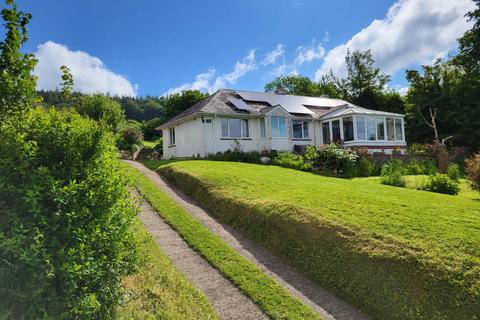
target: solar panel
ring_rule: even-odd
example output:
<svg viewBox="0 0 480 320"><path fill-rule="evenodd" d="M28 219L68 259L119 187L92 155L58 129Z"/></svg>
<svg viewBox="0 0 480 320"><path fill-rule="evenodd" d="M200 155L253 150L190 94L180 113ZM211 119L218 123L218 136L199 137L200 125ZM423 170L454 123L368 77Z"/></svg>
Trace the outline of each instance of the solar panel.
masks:
<svg viewBox="0 0 480 320"><path fill-rule="evenodd" d="M241 110L251 110L251 108L242 100L240 99L232 98L228 100L238 109Z"/></svg>
<svg viewBox="0 0 480 320"><path fill-rule="evenodd" d="M267 102L269 102L267 99L267 95L263 93L251 92L249 92L237 91L237 94L240 95L241 98L247 101Z"/></svg>

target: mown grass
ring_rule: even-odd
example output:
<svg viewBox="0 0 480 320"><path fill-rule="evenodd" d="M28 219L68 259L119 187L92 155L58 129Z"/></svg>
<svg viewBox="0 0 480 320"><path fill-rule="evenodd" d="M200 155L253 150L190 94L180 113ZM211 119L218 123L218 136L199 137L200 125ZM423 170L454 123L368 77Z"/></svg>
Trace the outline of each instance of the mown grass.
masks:
<svg viewBox="0 0 480 320"><path fill-rule="evenodd" d="M476 200L480 201L480 193L476 192L477 191L472 190L467 180L463 179L460 179L459 184L460 188L460 192L457 196L472 200ZM412 189L419 189L427 183L429 175L406 175L402 177L406 180L406 187ZM373 182L380 183L380 177L368 177L364 178L354 178L360 180Z"/></svg>
<svg viewBox="0 0 480 320"><path fill-rule="evenodd" d="M226 162L185 161L159 167L159 172L173 182L218 217L274 251L316 281L378 319L477 319L480 312L480 199L447 195L382 185L377 182L360 179L350 180L326 177L278 167Z"/></svg>
<svg viewBox="0 0 480 320"><path fill-rule="evenodd" d="M139 257L139 265L136 273L125 278L122 283L122 287L125 292L125 302L116 309L116 319L188 319L220 319L204 294L196 290L193 286L174 266L154 241L141 222L136 220L132 228L138 245Z"/></svg>
<svg viewBox="0 0 480 320"><path fill-rule="evenodd" d="M137 189L159 213L185 240L191 247L200 253L227 278L231 281L254 302L272 319L321 319L311 309L289 293L274 280L262 272L257 266L234 250L219 237L211 232L173 200L159 189L158 187L139 171L125 164L125 170Z"/></svg>

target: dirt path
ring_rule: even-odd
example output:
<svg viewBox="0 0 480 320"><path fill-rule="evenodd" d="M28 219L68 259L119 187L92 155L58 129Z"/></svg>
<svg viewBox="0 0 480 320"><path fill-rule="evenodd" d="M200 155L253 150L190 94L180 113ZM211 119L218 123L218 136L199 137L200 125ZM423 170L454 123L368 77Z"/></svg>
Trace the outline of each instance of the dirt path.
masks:
<svg viewBox="0 0 480 320"><path fill-rule="evenodd" d="M250 260L258 266L267 274L275 279L290 292L301 300L326 320L365 320L369 319L367 316L348 304L319 286L295 270L284 263L267 250L254 242L249 240L230 227L218 221L201 208L191 199L185 195L178 189L170 185L161 177L155 172L149 169L140 163L131 161L126 161L132 166L138 169L143 173L162 190L183 207L193 216L201 222L210 230L219 236L233 248L243 256Z"/></svg>
<svg viewBox="0 0 480 320"><path fill-rule="evenodd" d="M207 261L191 248L187 244L155 211L148 202L142 200L142 209L139 217L163 252L170 258L173 263L200 291L204 292L222 320L241 320L246 319L250 320L267 319L260 309L247 297L237 289L235 285L221 275L218 270L211 266ZM141 196L137 192L136 196Z"/></svg>

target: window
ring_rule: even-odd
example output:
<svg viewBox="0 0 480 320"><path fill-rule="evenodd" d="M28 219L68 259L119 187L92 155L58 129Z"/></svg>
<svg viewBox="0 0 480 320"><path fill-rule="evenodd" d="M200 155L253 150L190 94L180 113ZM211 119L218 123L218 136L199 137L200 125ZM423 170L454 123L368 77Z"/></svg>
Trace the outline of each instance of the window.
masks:
<svg viewBox="0 0 480 320"><path fill-rule="evenodd" d="M394 119L392 118L386 118L387 139L389 141L393 141L395 140L395 136Z"/></svg>
<svg viewBox="0 0 480 320"><path fill-rule="evenodd" d="M341 139L340 124L340 120L334 120L336 121L332 121L332 138L333 142L339 142Z"/></svg>
<svg viewBox="0 0 480 320"><path fill-rule="evenodd" d="M401 119L395 119L395 135L396 140L398 140L402 141L403 139L402 121Z"/></svg>
<svg viewBox="0 0 480 320"><path fill-rule="evenodd" d="M376 140L376 135L375 122L375 118L373 117L368 116L367 118L366 116L366 120L367 138L368 140L372 141Z"/></svg>
<svg viewBox="0 0 480 320"><path fill-rule="evenodd" d="M357 135L356 139L359 140L366 140L366 134L365 121L365 117L363 116L356 116L356 135Z"/></svg>
<svg viewBox="0 0 480 320"><path fill-rule="evenodd" d="M169 144L170 146L174 146L175 144L175 128L173 127L171 128L169 128Z"/></svg>
<svg viewBox="0 0 480 320"><path fill-rule="evenodd" d="M264 138L266 133L265 126L265 118L260 118L260 137L263 138Z"/></svg>
<svg viewBox="0 0 480 320"><path fill-rule="evenodd" d="M353 119L353 117L351 116L349 117L345 117L342 119L343 125L344 142L345 141L353 141L354 139Z"/></svg>
<svg viewBox="0 0 480 320"><path fill-rule="evenodd" d="M382 117L376 117L377 136L377 140L385 140L385 119Z"/></svg>
<svg viewBox="0 0 480 320"><path fill-rule="evenodd" d="M227 118L229 119L223 118L221 122L222 137L227 138L244 138L249 137L249 127L247 119L241 119Z"/></svg>
<svg viewBox="0 0 480 320"><path fill-rule="evenodd" d="M328 122L323 122L322 125L322 129L323 143L325 144L329 144L330 142L330 123Z"/></svg>
<svg viewBox="0 0 480 320"><path fill-rule="evenodd" d="M305 139L309 138L308 126L308 122L304 121L292 121L293 138L296 139Z"/></svg>
<svg viewBox="0 0 480 320"><path fill-rule="evenodd" d="M287 137L286 123L286 119L287 118L283 117L272 116L271 119L271 123L272 137Z"/></svg>

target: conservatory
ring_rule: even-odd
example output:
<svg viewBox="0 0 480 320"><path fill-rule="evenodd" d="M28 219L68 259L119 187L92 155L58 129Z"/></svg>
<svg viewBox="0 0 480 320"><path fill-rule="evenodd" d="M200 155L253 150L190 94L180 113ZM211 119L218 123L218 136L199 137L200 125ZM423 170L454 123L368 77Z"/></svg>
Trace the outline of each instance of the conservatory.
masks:
<svg viewBox="0 0 480 320"><path fill-rule="evenodd" d="M382 152L386 154L391 154L396 152L404 154L406 146L404 124L404 116L401 114L372 110L349 104L344 106L337 108L325 114L321 118L321 125L322 143L327 144L333 142L341 143L347 147L368 149L369 153Z"/></svg>

